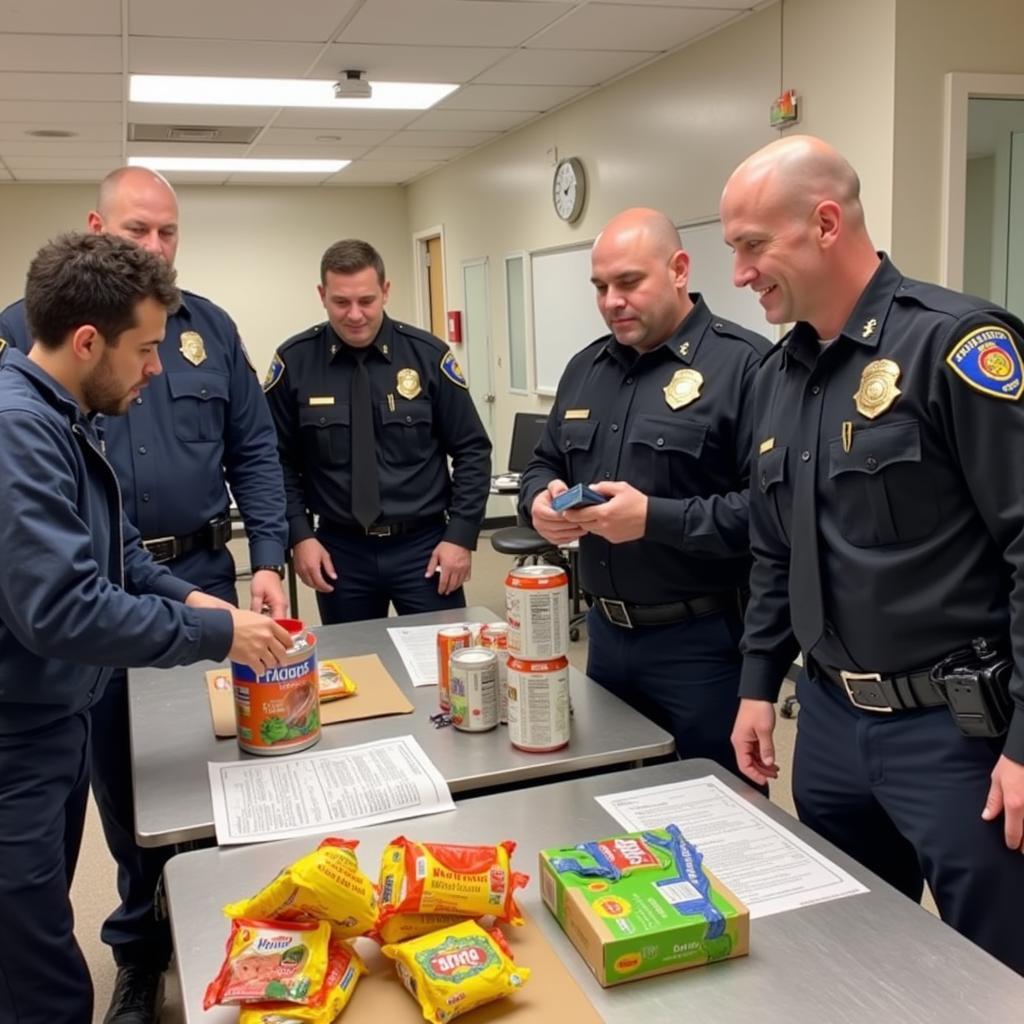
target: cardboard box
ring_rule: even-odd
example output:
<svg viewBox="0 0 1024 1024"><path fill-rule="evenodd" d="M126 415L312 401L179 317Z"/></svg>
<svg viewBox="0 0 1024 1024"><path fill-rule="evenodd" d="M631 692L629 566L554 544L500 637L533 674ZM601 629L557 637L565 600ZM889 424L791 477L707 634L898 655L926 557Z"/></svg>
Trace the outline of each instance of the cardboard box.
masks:
<svg viewBox="0 0 1024 1024"><path fill-rule="evenodd" d="M749 950L749 909L703 866L701 853L683 838L677 826L619 835L566 848L554 848L540 851L541 896L603 987L747 954Z"/></svg>

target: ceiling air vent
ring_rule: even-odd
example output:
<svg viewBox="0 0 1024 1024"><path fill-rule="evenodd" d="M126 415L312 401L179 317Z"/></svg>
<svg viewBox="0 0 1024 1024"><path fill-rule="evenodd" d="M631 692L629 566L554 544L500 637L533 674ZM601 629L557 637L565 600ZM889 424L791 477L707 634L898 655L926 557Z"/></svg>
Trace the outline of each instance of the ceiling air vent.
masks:
<svg viewBox="0 0 1024 1024"><path fill-rule="evenodd" d="M242 145L251 144L261 129L256 126L224 126L151 124L131 123L128 127L128 140L135 142L162 142L236 144Z"/></svg>

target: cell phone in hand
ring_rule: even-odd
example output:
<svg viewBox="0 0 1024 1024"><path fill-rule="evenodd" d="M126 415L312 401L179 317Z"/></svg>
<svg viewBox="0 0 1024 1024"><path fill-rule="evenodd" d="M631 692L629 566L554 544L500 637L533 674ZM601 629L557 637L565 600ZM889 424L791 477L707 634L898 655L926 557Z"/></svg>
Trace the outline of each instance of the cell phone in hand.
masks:
<svg viewBox="0 0 1024 1024"><path fill-rule="evenodd" d="M551 508L559 513L568 509L585 507L600 504L608 501L607 497L580 483L575 485L551 500Z"/></svg>

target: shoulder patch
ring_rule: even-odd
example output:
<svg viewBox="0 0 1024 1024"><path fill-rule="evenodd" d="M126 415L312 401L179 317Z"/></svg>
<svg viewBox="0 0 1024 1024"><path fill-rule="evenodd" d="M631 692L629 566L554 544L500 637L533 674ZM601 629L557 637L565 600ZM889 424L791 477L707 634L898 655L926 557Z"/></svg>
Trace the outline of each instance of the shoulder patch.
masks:
<svg viewBox="0 0 1024 1024"><path fill-rule="evenodd" d="M1013 401L1019 399L1024 391L1024 366L1014 338L1005 325L989 324L971 330L958 341L947 355L946 362L961 379L974 389L991 396Z"/></svg>
<svg viewBox="0 0 1024 1024"><path fill-rule="evenodd" d="M276 353L269 367L263 382L263 391L265 393L272 389L279 381L283 375L285 367L280 355Z"/></svg>
<svg viewBox="0 0 1024 1024"><path fill-rule="evenodd" d="M468 385L463 373L455 357L454 353L449 350L441 359L440 366L442 374L457 385L468 390Z"/></svg>
<svg viewBox="0 0 1024 1024"><path fill-rule="evenodd" d="M5 338L0 337L0 354L6 349L8 343Z"/></svg>

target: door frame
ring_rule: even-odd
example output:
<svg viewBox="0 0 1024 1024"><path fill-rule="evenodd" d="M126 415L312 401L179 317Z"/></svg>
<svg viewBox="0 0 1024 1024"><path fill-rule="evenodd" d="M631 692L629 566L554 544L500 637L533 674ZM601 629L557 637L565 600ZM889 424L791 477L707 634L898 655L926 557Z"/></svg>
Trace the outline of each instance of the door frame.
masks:
<svg viewBox="0 0 1024 1024"><path fill-rule="evenodd" d="M417 325L432 334L429 297L428 269L426 263L427 241L435 237L440 238L442 263L441 274L443 308L448 311L448 301L446 243L443 223L413 233L412 240L413 249L414 289Z"/></svg>

